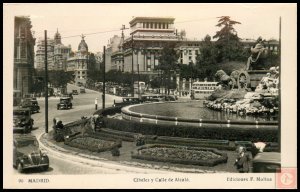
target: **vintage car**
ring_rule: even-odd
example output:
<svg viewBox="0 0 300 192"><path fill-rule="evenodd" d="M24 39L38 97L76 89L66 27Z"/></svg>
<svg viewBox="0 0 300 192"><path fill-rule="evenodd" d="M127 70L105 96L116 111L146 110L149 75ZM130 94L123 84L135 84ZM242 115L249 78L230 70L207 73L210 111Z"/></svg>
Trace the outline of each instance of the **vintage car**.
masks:
<svg viewBox="0 0 300 192"><path fill-rule="evenodd" d="M57 110L64 109L71 109L72 107L71 98L69 97L62 97L61 96L60 101L57 105Z"/></svg>
<svg viewBox="0 0 300 192"><path fill-rule="evenodd" d="M131 97L123 97L122 100L122 102L116 102L114 101L113 107L120 106L124 106L136 104L142 103L142 102L139 98Z"/></svg>
<svg viewBox="0 0 300 192"><path fill-rule="evenodd" d="M76 90L72 90L72 94L74 95L78 95L78 91Z"/></svg>
<svg viewBox="0 0 300 192"><path fill-rule="evenodd" d="M80 93L86 93L85 90L85 88L84 87L80 87Z"/></svg>
<svg viewBox="0 0 300 192"><path fill-rule="evenodd" d="M14 132L21 131L26 133L31 132L32 128L33 128L34 121L31 117L31 110L28 108L26 108L14 107L13 112L13 130Z"/></svg>
<svg viewBox="0 0 300 192"><path fill-rule="evenodd" d="M32 112L36 112L38 113L40 109L40 108L36 99L37 98L26 98L22 100L21 105L22 108L30 108L31 112L34 113Z"/></svg>
<svg viewBox="0 0 300 192"><path fill-rule="evenodd" d="M23 170L31 168L40 168L45 171L48 170L49 166L49 159L46 153L40 150L38 141L35 136L26 134L24 135L18 135L14 134L13 139L13 165L19 172L23 172Z"/></svg>
<svg viewBox="0 0 300 192"><path fill-rule="evenodd" d="M263 153L258 153L254 158L252 162L252 172L257 173L272 173L279 172L281 167L281 153L277 152L261 152Z"/></svg>

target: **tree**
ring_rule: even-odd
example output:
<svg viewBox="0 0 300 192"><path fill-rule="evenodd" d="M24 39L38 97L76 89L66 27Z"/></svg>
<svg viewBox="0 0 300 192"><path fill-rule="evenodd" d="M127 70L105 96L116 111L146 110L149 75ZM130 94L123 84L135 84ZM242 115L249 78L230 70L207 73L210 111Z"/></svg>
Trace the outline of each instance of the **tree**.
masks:
<svg viewBox="0 0 300 192"><path fill-rule="evenodd" d="M68 71L66 72L62 70L54 70L52 71L48 71L48 79L51 84L56 88L61 88L59 87L65 88L70 81L73 80L73 73L72 71Z"/></svg>
<svg viewBox="0 0 300 192"><path fill-rule="evenodd" d="M178 60L179 56L174 49L176 47L173 45L168 45L162 49L161 55L159 58L159 62L158 69L162 70L163 72L163 76L165 87L167 87L168 93L169 95L170 91L170 86L171 82L170 81L172 72L174 72L178 67Z"/></svg>
<svg viewBox="0 0 300 192"><path fill-rule="evenodd" d="M218 53L217 62L229 61L240 60L244 59L243 51L243 47L239 40L240 40L238 36L236 31L233 26L237 24L241 24L241 23L237 21L231 20L229 16L221 16L218 22L217 27L221 27L221 30L216 32L216 33L213 37L213 38L217 38L216 45L219 51Z"/></svg>
<svg viewBox="0 0 300 192"><path fill-rule="evenodd" d="M218 51L216 47L211 40L211 37L208 35L206 35L200 48L200 54L197 55L196 60L196 64L198 68L200 68L204 66L212 65L217 63L217 57Z"/></svg>

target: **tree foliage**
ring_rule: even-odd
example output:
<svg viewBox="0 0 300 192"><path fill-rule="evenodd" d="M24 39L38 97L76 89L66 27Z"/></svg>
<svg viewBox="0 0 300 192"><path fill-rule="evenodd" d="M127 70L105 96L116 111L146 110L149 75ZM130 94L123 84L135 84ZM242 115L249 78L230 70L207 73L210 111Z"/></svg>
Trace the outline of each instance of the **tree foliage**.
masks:
<svg viewBox="0 0 300 192"><path fill-rule="evenodd" d="M179 54L177 54L174 48L176 47L173 45L168 45L162 49L161 55L159 58L159 62L158 69L163 71L162 77L163 79L163 83L167 89L165 90L168 91L168 95L170 93L170 89L175 87L173 86L174 82L171 82L171 74L175 72L178 68L178 62Z"/></svg>
<svg viewBox="0 0 300 192"><path fill-rule="evenodd" d="M69 71L66 72L62 70L54 70L52 71L48 71L48 79L52 86L56 88L60 88L61 87L65 88L68 85L66 84L70 82L74 79L73 74L75 72Z"/></svg>
<svg viewBox="0 0 300 192"><path fill-rule="evenodd" d="M211 37L208 35L206 35L200 48L200 54L197 55L196 60L196 64L198 68L200 68L204 66L212 65L217 63L218 48L217 50L217 48L211 40Z"/></svg>
<svg viewBox="0 0 300 192"><path fill-rule="evenodd" d="M245 55L242 43L241 43L236 31L233 26L237 24L241 24L241 23L237 21L231 20L229 16L221 16L216 26L222 28L213 36L214 40L215 38L217 39L216 44L217 50L218 48L217 61L218 63L226 61L242 60L245 59Z"/></svg>

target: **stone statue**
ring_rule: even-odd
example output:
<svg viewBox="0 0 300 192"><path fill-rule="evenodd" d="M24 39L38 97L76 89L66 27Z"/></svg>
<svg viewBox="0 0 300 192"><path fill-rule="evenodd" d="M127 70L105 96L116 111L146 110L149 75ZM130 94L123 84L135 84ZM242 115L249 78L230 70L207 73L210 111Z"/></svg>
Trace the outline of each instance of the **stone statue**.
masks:
<svg viewBox="0 0 300 192"><path fill-rule="evenodd" d="M251 55L248 59L246 67L246 70L255 69L260 69L264 67L264 63L263 58L265 58L266 57L268 52L267 53L267 48L264 47L264 45L263 41L261 37L259 37L257 41L257 44L253 47L251 47Z"/></svg>
<svg viewBox="0 0 300 192"><path fill-rule="evenodd" d="M219 82L217 85L222 85L223 88L227 90L232 89L233 89L234 85L237 82L234 79L229 76L222 70L218 70L215 75L216 80Z"/></svg>

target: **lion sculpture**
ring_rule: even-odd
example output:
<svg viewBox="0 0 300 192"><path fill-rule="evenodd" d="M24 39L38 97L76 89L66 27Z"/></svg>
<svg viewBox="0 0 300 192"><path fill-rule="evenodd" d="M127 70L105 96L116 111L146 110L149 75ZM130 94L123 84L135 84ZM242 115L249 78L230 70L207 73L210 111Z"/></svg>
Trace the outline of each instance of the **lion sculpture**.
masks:
<svg viewBox="0 0 300 192"><path fill-rule="evenodd" d="M229 77L223 70L218 70L215 75L216 80L219 82L217 85L222 85L223 88L227 90L233 89L238 87L238 83L239 71L237 70L233 71Z"/></svg>

